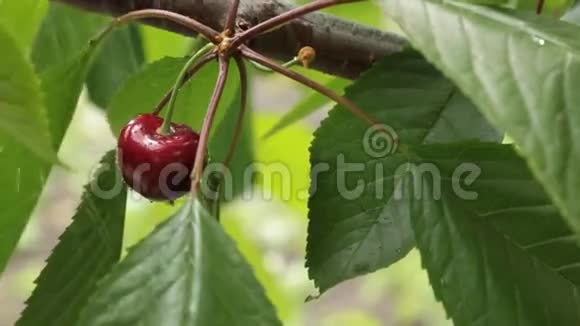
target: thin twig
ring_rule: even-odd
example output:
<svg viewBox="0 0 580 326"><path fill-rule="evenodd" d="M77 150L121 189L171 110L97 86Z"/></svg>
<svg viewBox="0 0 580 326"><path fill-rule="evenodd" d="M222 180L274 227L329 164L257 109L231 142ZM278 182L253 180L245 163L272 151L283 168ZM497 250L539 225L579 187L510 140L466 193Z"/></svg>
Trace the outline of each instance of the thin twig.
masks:
<svg viewBox="0 0 580 326"><path fill-rule="evenodd" d="M153 9L144 9L142 10L133 11L121 16L115 18L113 25L118 25L127 23L136 20L151 18L158 18L172 21L190 29L193 31L198 33L204 37L209 41L215 44L219 43L220 39L220 34L216 31L192 18L173 12L165 10Z"/></svg>
<svg viewBox="0 0 580 326"><path fill-rule="evenodd" d="M537 0L536 12L537 14L541 14L543 11L545 3L545 0Z"/></svg>
<svg viewBox="0 0 580 326"><path fill-rule="evenodd" d="M212 50L215 50L215 45L211 43L207 43L204 47L193 54L187 62L182 68L172 89L171 97L169 103L167 112L166 112L164 121L159 131L163 134L171 134L171 123L173 114L175 109L175 105L180 88L184 81L186 76L191 68L197 64L205 55L212 52Z"/></svg>
<svg viewBox="0 0 580 326"><path fill-rule="evenodd" d="M213 52L207 54L203 57L190 69L185 77L182 82L180 86L181 87L187 83L194 75L208 63L217 57L217 54ZM158 115L169 102L171 98L173 91L172 87L164 96L155 108L153 112L154 115Z"/></svg>
<svg viewBox="0 0 580 326"><path fill-rule="evenodd" d="M324 95L339 104L345 107L362 120L372 126L379 125L377 121L361 109L351 101L346 98L339 95L330 89L291 70L282 66L268 58L250 49L249 47L242 45L240 48L242 55L270 69L286 76Z"/></svg>
<svg viewBox="0 0 580 326"><path fill-rule="evenodd" d="M202 176L207 152L209 137L217 109L225 87L229 70L229 58L221 55L219 57L219 72L215 87L204 120L200 134L200 138L196 155L196 159L194 165L192 173L192 193L194 193L198 190Z"/></svg>
<svg viewBox="0 0 580 326"><path fill-rule="evenodd" d="M307 14L318 10L336 5L348 3L359 2L365 0L319 0L291 10L265 21L247 30L235 37L232 41L233 48L240 45L251 39L252 39L274 28L278 28L295 19Z"/></svg>
<svg viewBox="0 0 580 326"><path fill-rule="evenodd" d="M240 0L233 0L228 12L228 13L224 27L224 32L229 36L230 36L234 35L236 26L236 22L238 11Z"/></svg>
<svg viewBox="0 0 580 326"><path fill-rule="evenodd" d="M245 63L240 56L234 56L238 68L240 80L240 108L236 124L234 131L233 139L224 162L224 166L228 167L234 155L238 145L242 129L243 129L243 122L247 107L248 78L248 75Z"/></svg>

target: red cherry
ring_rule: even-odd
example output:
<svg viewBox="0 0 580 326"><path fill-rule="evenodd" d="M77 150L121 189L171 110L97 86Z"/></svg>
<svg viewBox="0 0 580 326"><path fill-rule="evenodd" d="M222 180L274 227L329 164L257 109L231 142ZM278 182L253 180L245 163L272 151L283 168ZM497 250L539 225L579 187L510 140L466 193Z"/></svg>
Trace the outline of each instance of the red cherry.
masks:
<svg viewBox="0 0 580 326"><path fill-rule="evenodd" d="M158 201L167 201L174 200L184 195L190 190L191 182L190 176L194 163L199 140L199 135L185 125L171 123L171 134L161 134L158 129L163 125L164 119L152 114L141 114L127 124L122 130L118 140L118 162L125 182L136 191L148 199Z"/></svg>

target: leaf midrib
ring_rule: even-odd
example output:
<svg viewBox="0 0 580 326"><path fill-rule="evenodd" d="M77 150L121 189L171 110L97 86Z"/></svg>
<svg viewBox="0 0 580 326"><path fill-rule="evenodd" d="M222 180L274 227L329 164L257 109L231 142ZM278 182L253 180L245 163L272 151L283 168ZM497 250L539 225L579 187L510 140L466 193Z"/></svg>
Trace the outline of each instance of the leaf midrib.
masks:
<svg viewBox="0 0 580 326"><path fill-rule="evenodd" d="M510 234L503 232L493 223L489 222L489 219L499 212L497 211L483 212L479 212L464 204L460 200L454 203L461 206L465 210L488 226L504 239L509 241L510 244L526 253L535 261L540 264L545 268L553 272L566 281L569 285L577 290L580 290L580 285L578 285L554 268L545 263L543 259L530 251L530 250L511 237ZM538 206L536 205L522 205L518 208L528 207L530 208ZM450 197L452 201L454 197L453 195L449 196L446 192L442 192L443 196ZM578 301L578 305L580 306L580 301ZM554 239L552 237L548 240ZM579 259L578 263L580 263Z"/></svg>

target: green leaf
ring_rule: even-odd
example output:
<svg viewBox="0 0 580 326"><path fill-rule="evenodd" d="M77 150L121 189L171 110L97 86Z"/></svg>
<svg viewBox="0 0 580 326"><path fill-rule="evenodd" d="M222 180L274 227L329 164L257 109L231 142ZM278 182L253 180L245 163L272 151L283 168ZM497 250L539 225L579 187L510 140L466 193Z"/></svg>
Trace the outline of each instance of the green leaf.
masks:
<svg viewBox="0 0 580 326"><path fill-rule="evenodd" d="M46 113L43 106L39 82L31 66L14 41L4 30L0 27L0 50L2 54L2 59L0 63L0 133L6 137L10 137L30 150L41 158L51 162L56 162L56 154L50 142L50 135Z"/></svg>
<svg viewBox="0 0 580 326"><path fill-rule="evenodd" d="M137 74L130 78L112 100L108 113L108 118L114 135L118 135L123 127L131 120L140 114L152 112L167 91L172 88L179 72L185 63L185 59L166 58L146 66ZM217 67L216 63L210 63L200 71L185 85L179 93L173 118L174 122L186 124L199 131L217 78ZM231 73L228 79L226 88L215 119L216 126L221 122L228 108L237 97L238 75Z"/></svg>
<svg viewBox="0 0 580 326"><path fill-rule="evenodd" d="M67 62L54 65L44 70L40 75L42 89L44 93L44 102L49 118L49 126L52 138L47 138L48 141L52 140L52 148L59 149L73 116L87 72L91 64L91 60L96 49L96 45L88 48ZM0 175L3 180L11 180L16 178L16 193L12 187L5 188L11 195L2 196L6 201L5 207L11 207L7 210L12 217L7 223L14 223L13 228L4 229L11 235L3 237L9 241L6 257L0 252L0 272L3 268L5 261L11 253L24 229L40 195L51 169L51 165L47 163L42 164L32 161L29 155L18 151L10 156L15 161L12 165L4 160L6 177ZM22 194L26 194L26 201L21 200ZM23 202L14 206L13 202ZM6 151L7 155L12 151Z"/></svg>
<svg viewBox="0 0 580 326"><path fill-rule="evenodd" d="M307 252L307 264L310 276L323 292L340 282L390 265L406 255L414 244L409 215L405 211L406 203L395 199L392 178L396 168L409 160L404 154L380 155L382 150L393 144L393 139L382 138L383 133L367 133L372 130L365 123L355 119L345 108L339 107L333 110L317 131L311 148L312 194L309 203L309 228ZM490 127L472 104L462 96L456 87L418 54L414 52L406 52L386 58L346 90L346 95L364 110L399 135L402 144L437 143L470 139L498 141L502 138Z"/></svg>
<svg viewBox="0 0 580 326"><path fill-rule="evenodd" d="M92 14L88 14L84 11L52 0L49 5L48 11L42 24L33 46L31 57L37 72L42 72L48 68L58 65L62 65L75 59L81 52L87 48L91 39L97 35L100 30L104 28L109 20L103 17Z"/></svg>
<svg viewBox="0 0 580 326"><path fill-rule="evenodd" d="M42 150L58 149L72 118L92 58L98 44L81 49L76 49L68 61L51 63L40 73L41 87L44 92L44 99L40 95L38 90L36 96L32 86L18 85L15 89L20 91L10 90L10 102L13 107L15 99L32 103L44 100L44 105L48 114L48 127L51 133L43 132L41 127L34 128L34 115L29 111L25 117L26 125L22 126L12 119L15 115L8 120L3 118L1 124L11 122L11 128L17 131L30 142L37 141L42 142ZM0 154L4 156L0 173L0 179L6 182L0 197L0 204L3 208L4 218L0 219L0 271L3 270L22 233L35 206L50 171L51 165L47 162L40 162L34 154L17 143L17 138L0 133ZM0 73L4 76L11 76L10 83L26 81L27 83L36 80L31 68L17 72L19 65L7 50L3 53L3 60L0 66L8 73ZM43 43L42 38L51 36L51 34L40 33L35 44ZM10 43L6 39L2 46L7 47ZM50 20L50 14L43 24Z"/></svg>
<svg viewBox="0 0 580 326"><path fill-rule="evenodd" d="M113 46L113 42L121 37L127 31L122 29L114 31L109 36L113 39L105 39L98 42L90 42L108 23L110 19L93 14L56 2L51 2L48 11L34 45L31 57L42 80L42 87L46 95L45 102L48 112L50 126L53 136L53 144L58 148L72 119L86 78L96 58L102 63L103 59L98 57L103 41L109 51ZM105 78L104 68L99 66L92 69L99 69L102 78ZM111 61L111 65L115 67L116 61ZM100 55L106 57L106 52ZM109 83L113 83L112 78Z"/></svg>
<svg viewBox="0 0 580 326"><path fill-rule="evenodd" d="M266 297L263 290L254 276L250 267L240 254L232 240L227 236L215 219L203 208L198 200L194 199L189 201L176 213L160 226L147 238L131 250L126 258L104 279L84 310L77 325L87 326L98 325L201 325L205 326L222 325L282 325L277 318L273 307Z"/></svg>
<svg viewBox="0 0 580 326"><path fill-rule="evenodd" d="M523 15L451 1L429 0L384 0L386 11L395 18L417 48L459 86L496 126L507 132L526 158L535 176L546 188L549 195L575 230L580 233L580 172L573 163L580 161L580 129L575 127L580 120L580 93L576 92L576 86L580 81L580 42L577 36L580 32L580 27L567 23L530 15Z"/></svg>
<svg viewBox="0 0 580 326"><path fill-rule="evenodd" d="M48 0L0 0L0 24L13 38L17 42L23 53L28 53L31 47L36 33L48 6Z"/></svg>
<svg viewBox="0 0 580 326"><path fill-rule="evenodd" d="M299 121L320 109L324 105L331 101L326 97L317 92L312 91L312 93L284 115L277 124L268 131L264 136L264 138L268 138L278 133L287 127ZM337 92L345 88L351 82L340 78L332 78L324 85L327 87Z"/></svg>
<svg viewBox="0 0 580 326"><path fill-rule="evenodd" d="M129 77L137 72L145 64L144 53L141 36L138 27L134 25L130 25L125 27L119 28L110 35L104 42L101 54L97 57L89 74L87 80L87 86L91 100L100 107L105 108L109 105L110 101L113 96Z"/></svg>
<svg viewBox="0 0 580 326"><path fill-rule="evenodd" d="M81 94L84 82L91 65L94 52L94 47L90 47L76 57L67 62L53 66L43 71L40 75L45 96L45 104L48 112L50 128L52 135L54 146L59 149L61 143L70 124L73 116L76 109L78 100Z"/></svg>
<svg viewBox="0 0 580 326"><path fill-rule="evenodd" d="M2 210L0 221L0 274L4 269L7 262L16 246L40 195L50 168L48 163L43 162L34 154L10 137L0 133L0 157L1 161L0 176L2 183L0 190L0 206Z"/></svg>
<svg viewBox="0 0 580 326"><path fill-rule="evenodd" d="M0 133L0 155L3 155L2 166L0 170L0 179L7 182L0 195L0 204L4 209L4 217L0 223L0 272L4 269L6 263L17 243L31 215L45 183L51 168L51 163L44 161L40 161L37 156L19 144L13 137L9 137ZM82 86L84 75L89 64L84 58L90 54L88 52L81 55L69 64L48 69L41 75L45 106L50 117L49 124L52 137L45 138L53 144L48 144L47 148L59 148L72 117Z"/></svg>
<svg viewBox="0 0 580 326"><path fill-rule="evenodd" d="M86 186L82 201L70 225L60 237L60 241L49 258L45 267L36 281L37 285L24 310L16 326L33 325L73 325L77 320L81 309L96 286L97 281L107 274L118 261L121 255L126 198L126 188L116 167L115 152L111 151L102 159L100 168L96 171L93 182Z"/></svg>
<svg viewBox="0 0 580 326"><path fill-rule="evenodd" d="M32 57L38 71L43 72L49 67L70 65L72 61L77 60L78 54L88 47L90 41L110 23L110 18L90 13L70 6L51 1L48 12L34 46ZM144 62L144 56L141 36L137 27L130 25L117 28L102 42L102 51L95 57L93 65L88 74L87 85L90 97L99 106L106 107L111 97L127 78L137 71ZM82 77L83 84L87 77L85 72Z"/></svg>
<svg viewBox="0 0 580 326"><path fill-rule="evenodd" d="M47 120L45 114L39 82L34 74L31 66L25 59L12 39L0 28L0 47L2 51L2 60L0 60L0 156L2 164L0 171L0 179L3 185L0 191L0 205L2 209L2 218L0 218L0 272L3 271L9 258L14 250L40 195L44 183L48 174L49 166L56 156L51 146ZM52 161L42 160L40 154L44 158L50 157Z"/></svg>
<svg viewBox="0 0 580 326"><path fill-rule="evenodd" d="M578 285L580 253L574 233L568 229L542 188L532 176L525 163L510 146L493 144L447 144L414 148L410 150L416 158L409 170L415 172L405 177L406 195L412 209L412 221L416 241L436 295L444 304L449 315L457 326L478 324L487 325L576 325L580 323L580 301Z"/></svg>

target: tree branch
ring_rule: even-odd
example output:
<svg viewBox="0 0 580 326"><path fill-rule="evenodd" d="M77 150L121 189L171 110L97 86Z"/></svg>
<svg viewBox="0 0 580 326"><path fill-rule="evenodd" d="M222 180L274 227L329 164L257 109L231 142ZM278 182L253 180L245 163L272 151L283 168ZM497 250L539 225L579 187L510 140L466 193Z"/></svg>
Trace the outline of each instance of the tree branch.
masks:
<svg viewBox="0 0 580 326"><path fill-rule="evenodd" d="M335 75L353 79L369 68L373 62L388 54L401 51L407 44L404 39L396 35L320 13L313 13L296 20L281 28L261 36L249 44L252 49L281 61L289 61L304 46L313 46L317 52L317 60L313 63L312 68ZM222 30L227 18L228 9L233 0L54 0L104 14L120 15L134 10L152 8L173 11L193 18L217 30ZM283 0L240 0L238 26L248 28L295 7ZM171 22L160 21L147 21L162 28L185 34L193 34Z"/></svg>

